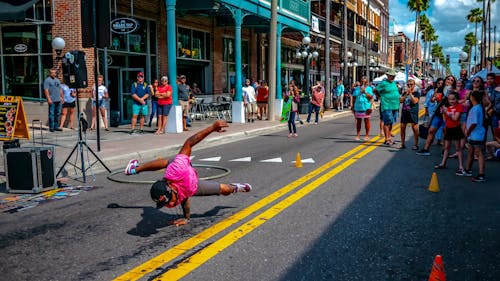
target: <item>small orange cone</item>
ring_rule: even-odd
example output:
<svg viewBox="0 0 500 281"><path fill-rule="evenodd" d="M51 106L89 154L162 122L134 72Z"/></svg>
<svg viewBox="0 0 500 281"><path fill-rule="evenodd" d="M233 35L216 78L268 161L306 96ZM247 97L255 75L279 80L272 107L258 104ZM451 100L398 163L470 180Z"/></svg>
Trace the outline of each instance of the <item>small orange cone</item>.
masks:
<svg viewBox="0 0 500 281"><path fill-rule="evenodd" d="M433 172L431 180L429 185L428 190L432 192L439 192L440 190L438 181L436 172Z"/></svg>
<svg viewBox="0 0 500 281"><path fill-rule="evenodd" d="M443 262L442 259L443 258L439 255L437 255L434 260L432 268L428 281L444 281L446 280Z"/></svg>
<svg viewBox="0 0 500 281"><path fill-rule="evenodd" d="M303 165L301 159L300 152L298 152L296 156L295 166L296 168L300 168L304 166Z"/></svg>

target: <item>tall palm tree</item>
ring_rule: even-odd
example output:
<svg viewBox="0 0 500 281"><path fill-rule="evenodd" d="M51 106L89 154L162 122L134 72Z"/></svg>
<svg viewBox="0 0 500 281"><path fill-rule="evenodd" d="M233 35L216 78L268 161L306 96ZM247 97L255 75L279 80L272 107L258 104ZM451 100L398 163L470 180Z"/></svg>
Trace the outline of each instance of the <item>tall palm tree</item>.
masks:
<svg viewBox="0 0 500 281"><path fill-rule="evenodd" d="M469 14L466 17L469 22L474 23L475 23L475 31L474 35L476 39L477 37L477 24L483 20L483 16L482 15L483 11L479 8L475 8L471 10L470 10ZM475 65L477 62L477 46L475 49L474 60ZM474 46L476 45L475 43Z"/></svg>
<svg viewBox="0 0 500 281"><path fill-rule="evenodd" d="M420 16L420 24L419 28L422 32L421 38L424 43L424 54L423 56L424 60L423 66L424 73L423 73L425 76L426 55L428 38L429 36L430 28L432 28L432 25L431 25L429 20L425 14L424 14Z"/></svg>
<svg viewBox="0 0 500 281"><path fill-rule="evenodd" d="M409 10L415 12L416 16L415 25L415 30L413 43L412 58L412 72L414 72L414 62L416 58L416 48L418 36L419 18L420 14L428 9L430 5L430 0L409 0L407 6Z"/></svg>
<svg viewBox="0 0 500 281"><path fill-rule="evenodd" d="M488 22L488 49L488 57L491 57L491 47L490 49L491 43L491 3L495 3L496 0L487 0L486 9L484 8L485 6L485 0L477 0L477 2L483 2L483 28L484 36L483 40L485 39L486 35L486 22Z"/></svg>
<svg viewBox="0 0 500 281"><path fill-rule="evenodd" d="M466 48L467 46L468 54L469 66L472 61L471 57L472 49L475 45L476 46L477 41L475 35L471 32L470 32L466 34L464 38L465 46ZM470 73L470 69L468 69L469 74Z"/></svg>

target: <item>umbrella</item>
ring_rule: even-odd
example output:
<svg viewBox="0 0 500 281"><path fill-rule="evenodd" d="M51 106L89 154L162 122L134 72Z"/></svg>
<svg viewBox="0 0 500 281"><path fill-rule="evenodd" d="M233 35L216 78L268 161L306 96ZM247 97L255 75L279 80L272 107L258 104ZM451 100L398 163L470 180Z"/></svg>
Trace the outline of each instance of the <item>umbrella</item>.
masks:
<svg viewBox="0 0 500 281"><path fill-rule="evenodd" d="M474 74L471 79L475 78L476 77L481 77L485 82L487 74L492 72L496 74L495 84L500 84L500 69L494 66L492 66L491 70L489 70L486 68L484 68L480 71Z"/></svg>

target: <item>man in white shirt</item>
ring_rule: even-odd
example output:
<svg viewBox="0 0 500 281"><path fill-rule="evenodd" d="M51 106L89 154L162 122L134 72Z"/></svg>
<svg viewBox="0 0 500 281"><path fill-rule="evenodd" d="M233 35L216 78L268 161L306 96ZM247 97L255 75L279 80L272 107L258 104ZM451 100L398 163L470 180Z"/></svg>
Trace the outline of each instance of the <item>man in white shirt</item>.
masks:
<svg viewBox="0 0 500 281"><path fill-rule="evenodd" d="M247 121L253 123L255 119L255 116L257 112L257 105L255 89L251 86L250 81L249 79L246 79L245 84L246 85L242 88L243 92L243 100L246 111L247 117Z"/></svg>

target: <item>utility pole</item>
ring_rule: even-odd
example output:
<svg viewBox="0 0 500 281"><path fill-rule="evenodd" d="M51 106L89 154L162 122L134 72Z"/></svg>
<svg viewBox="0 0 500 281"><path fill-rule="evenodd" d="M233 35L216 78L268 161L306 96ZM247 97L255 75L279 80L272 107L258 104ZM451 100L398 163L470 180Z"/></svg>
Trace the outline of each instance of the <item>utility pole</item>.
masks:
<svg viewBox="0 0 500 281"><path fill-rule="evenodd" d="M277 30L277 0L272 0L271 5L271 23L269 43L269 55L268 59L269 65L269 88L268 111L268 117L270 121L275 121L275 111L276 89L276 71L280 71L276 66Z"/></svg>
<svg viewBox="0 0 500 281"><path fill-rule="evenodd" d="M347 0L344 0L343 3L343 49L342 54L343 52L343 56L342 58L344 62L343 74L343 78L344 86L348 78L348 72L347 61L348 63L347 56L347 43L348 39L347 28Z"/></svg>
<svg viewBox="0 0 500 281"><path fill-rule="evenodd" d="M370 0L367 1L366 16L365 35L365 60L366 74L366 78L368 79L370 78L369 61L369 53L368 55L369 49L369 31L368 33L369 28L370 4Z"/></svg>
<svg viewBox="0 0 500 281"><path fill-rule="evenodd" d="M331 96L331 75L330 52L330 27L331 5L331 0L326 0L326 16L325 25L326 23L325 32L325 88L325 98L324 107L326 110L330 108Z"/></svg>

